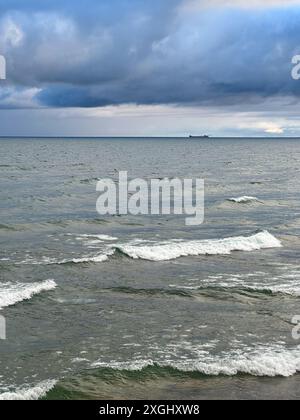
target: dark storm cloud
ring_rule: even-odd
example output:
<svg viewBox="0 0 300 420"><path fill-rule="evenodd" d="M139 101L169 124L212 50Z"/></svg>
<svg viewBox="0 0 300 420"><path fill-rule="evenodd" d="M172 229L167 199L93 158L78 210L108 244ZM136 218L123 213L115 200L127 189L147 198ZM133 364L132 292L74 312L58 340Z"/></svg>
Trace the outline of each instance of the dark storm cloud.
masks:
<svg viewBox="0 0 300 420"><path fill-rule="evenodd" d="M169 0L148 1L144 0L60 1L12 1L0 2L0 53L4 53L7 59L9 83L20 89L40 88L34 97L43 105L57 107L91 107L129 103L146 104L234 104L247 100L257 101L275 96L300 95L300 84L291 79L291 57L300 51L300 7L296 5L288 7L250 8L217 7L184 9L180 8L185 1Z"/></svg>

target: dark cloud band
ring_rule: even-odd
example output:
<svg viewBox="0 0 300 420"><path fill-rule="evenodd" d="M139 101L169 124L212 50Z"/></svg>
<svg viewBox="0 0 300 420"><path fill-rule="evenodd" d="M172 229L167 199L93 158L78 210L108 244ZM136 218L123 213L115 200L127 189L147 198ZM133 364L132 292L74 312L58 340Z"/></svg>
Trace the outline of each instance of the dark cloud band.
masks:
<svg viewBox="0 0 300 420"><path fill-rule="evenodd" d="M20 89L39 88L34 100L39 104L54 107L94 107L127 103L148 104L190 104L221 105L268 98L277 96L300 95L300 84L291 79L291 57L300 51L300 6L264 9L224 8L220 7L182 12L182 1L176 0L152 1L138 0L91 1L84 3L77 1L12 1L8 3L0 1L0 53L6 53L9 83Z"/></svg>

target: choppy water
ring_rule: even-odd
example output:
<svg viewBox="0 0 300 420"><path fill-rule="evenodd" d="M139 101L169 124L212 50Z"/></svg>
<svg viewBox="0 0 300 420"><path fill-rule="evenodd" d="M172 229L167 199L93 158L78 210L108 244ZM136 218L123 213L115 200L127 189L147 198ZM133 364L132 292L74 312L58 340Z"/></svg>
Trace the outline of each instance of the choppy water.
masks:
<svg viewBox="0 0 300 420"><path fill-rule="evenodd" d="M25 139L0 139L0 314L7 319L7 341L0 341L0 399L17 398L260 398L299 398L300 343L292 338L292 317L299 315L300 279L299 245L300 219L299 201L300 140L228 140L187 141L178 139ZM206 222L200 227L186 227L183 218L177 216L149 217L141 216L99 217L95 211L97 179L110 177L117 179L119 170L127 170L131 178L193 177L204 178L206 183Z"/></svg>

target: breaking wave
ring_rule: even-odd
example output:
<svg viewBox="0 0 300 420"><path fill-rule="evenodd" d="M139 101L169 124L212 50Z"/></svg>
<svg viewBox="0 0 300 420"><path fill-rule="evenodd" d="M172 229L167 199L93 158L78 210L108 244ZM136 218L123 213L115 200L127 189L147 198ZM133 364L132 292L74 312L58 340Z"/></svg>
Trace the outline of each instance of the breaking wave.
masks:
<svg viewBox="0 0 300 420"><path fill-rule="evenodd" d="M13 392L7 392L0 394L0 400L37 400L43 397L44 396L56 385L57 381L53 380L49 380L40 383L33 387L29 388L30 387L24 387L26 388L19 389Z"/></svg>
<svg viewBox="0 0 300 420"><path fill-rule="evenodd" d="M189 292L216 289L238 291L250 291L271 294L282 294L296 297L300 297L300 272L299 267L295 267L287 265L282 267L270 273L259 271L247 274L221 274L214 276L209 276L205 279L201 280L196 279L192 280L185 284L174 284L168 285L176 292L180 292L181 290Z"/></svg>
<svg viewBox="0 0 300 420"><path fill-rule="evenodd" d="M45 291L49 291L55 289L57 285L54 280L47 280L40 283L27 283L29 284L17 283L18 284L8 283L0 284L0 309L3 309L5 307L11 306L22 301L31 299L33 296Z"/></svg>
<svg viewBox="0 0 300 420"><path fill-rule="evenodd" d="M234 251L252 251L271 248L278 248L282 246L281 242L267 231L263 231L252 236L244 237L245 236L225 238L225 239L182 242L175 241L163 242L148 246L124 245L117 247L121 252L134 259L141 259L153 261L166 261L186 256L213 255L228 255Z"/></svg>
<svg viewBox="0 0 300 420"><path fill-rule="evenodd" d="M59 259L55 258L44 257L39 261L29 258L21 262L21 264L28 265L59 265L72 264L95 263L99 263L104 262L108 260L110 255L111 255L115 252L112 250L105 253L107 254L103 254L92 256L84 256L80 258Z"/></svg>
<svg viewBox="0 0 300 420"><path fill-rule="evenodd" d="M130 362L117 362L107 363L99 361L93 364L92 367L97 368L110 368L119 371L142 371L150 367L157 366L160 368L172 368L182 372L198 373L208 376L234 376L240 374L247 374L252 376L265 377L289 377L297 374L300 370L300 348L289 349L280 344L274 344L270 346L263 345L253 349L241 349L230 352L223 352L219 355L203 354L199 357L199 360L165 361L156 362L152 360L138 360Z"/></svg>
<svg viewBox="0 0 300 420"><path fill-rule="evenodd" d="M247 204L253 202L257 202L259 201L257 197L245 196L241 196L243 197L232 198L228 199L228 201L240 204Z"/></svg>
<svg viewBox="0 0 300 420"><path fill-rule="evenodd" d="M152 261L167 261L182 257L206 255L228 255L235 251L253 251L262 249L279 248L282 246L281 242L267 231L263 231L251 236L241 236L222 239L203 240L199 241L170 240L161 242L136 240L121 244L114 243L102 245L104 241L115 241L116 238L101 235L102 239L90 240L88 235L83 235L77 238L84 241L84 245L99 252L76 257L72 255L64 259L44 256L38 259L29 256L24 260L16 264L35 265L56 265L106 262L109 258L115 254L122 254L134 259L140 259Z"/></svg>

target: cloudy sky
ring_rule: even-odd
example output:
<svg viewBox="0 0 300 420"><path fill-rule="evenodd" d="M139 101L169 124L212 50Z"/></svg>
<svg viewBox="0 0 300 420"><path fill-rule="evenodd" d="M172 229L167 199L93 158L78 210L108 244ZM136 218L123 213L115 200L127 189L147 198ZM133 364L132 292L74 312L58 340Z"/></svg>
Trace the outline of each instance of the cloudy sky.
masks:
<svg viewBox="0 0 300 420"><path fill-rule="evenodd" d="M207 133L214 135L276 135L291 136L300 135L300 81L291 79L292 57L300 52L300 0L67 0L0 0L0 54L5 57L7 64L7 81L0 81L0 135L49 136L176 136Z"/></svg>

